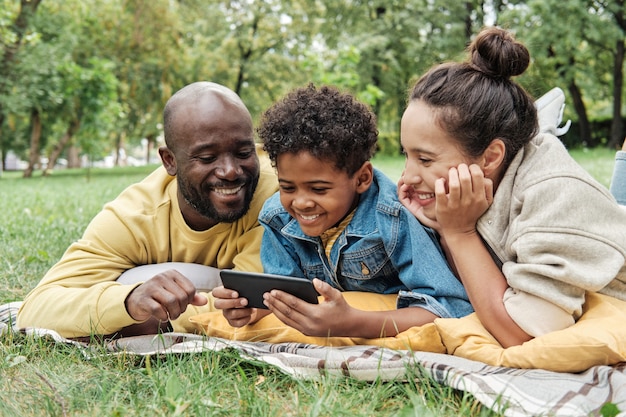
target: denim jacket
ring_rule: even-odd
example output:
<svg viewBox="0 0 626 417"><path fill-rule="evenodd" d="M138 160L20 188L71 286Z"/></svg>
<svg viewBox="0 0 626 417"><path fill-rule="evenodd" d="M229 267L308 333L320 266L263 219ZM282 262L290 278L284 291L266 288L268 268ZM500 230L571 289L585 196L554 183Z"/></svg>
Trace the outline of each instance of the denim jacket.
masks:
<svg viewBox="0 0 626 417"><path fill-rule="evenodd" d="M611 181L610 184L610 191L616 199L620 205L626 205L626 152L622 151L617 151L615 157L615 163Z"/></svg>
<svg viewBox="0 0 626 417"><path fill-rule="evenodd" d="M281 206L279 191L266 201L259 215L259 221L265 228L261 249L261 260L265 272L311 279L318 278L343 291L360 291L387 294L399 293L397 308L419 306L440 317L461 317L473 311L463 286L450 270L433 230L424 227L398 200L396 185L380 171L375 170L372 186L361 196L352 220L338 238L332 248L329 261L320 238L304 235L297 221Z"/></svg>

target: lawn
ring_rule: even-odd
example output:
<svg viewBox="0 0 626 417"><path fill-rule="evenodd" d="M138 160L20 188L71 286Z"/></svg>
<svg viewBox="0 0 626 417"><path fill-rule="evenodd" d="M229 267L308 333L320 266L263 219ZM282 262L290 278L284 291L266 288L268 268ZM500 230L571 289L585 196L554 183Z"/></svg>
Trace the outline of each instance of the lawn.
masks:
<svg viewBox="0 0 626 417"><path fill-rule="evenodd" d="M9 333L0 338L0 416L111 416L178 415L201 416L259 416L274 415L297 416L418 416L489 416L496 415L479 404L473 397L438 384L426 378L407 382L363 382L348 378L326 377L313 381L305 381L292 378L271 367L242 360L233 352L207 353L138 360L123 356L100 356L87 360L76 349L43 340L34 340L20 334ZM142 178L155 167L57 171L49 178L20 179L19 173L3 173L0 179L0 303L22 299L53 263L57 261L70 243L78 238L92 217L109 201L128 185ZM571 154L601 182L608 186L613 166L613 152L608 150L575 150ZM376 157L373 162L394 180L398 179L404 164L402 157Z"/></svg>

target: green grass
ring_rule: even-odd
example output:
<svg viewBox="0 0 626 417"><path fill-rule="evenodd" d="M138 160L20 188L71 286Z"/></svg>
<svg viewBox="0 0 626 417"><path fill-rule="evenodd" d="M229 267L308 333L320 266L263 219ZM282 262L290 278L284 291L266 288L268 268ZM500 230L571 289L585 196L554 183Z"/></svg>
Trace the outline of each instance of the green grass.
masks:
<svg viewBox="0 0 626 417"><path fill-rule="evenodd" d="M97 356L88 360L77 349L20 334L10 333L0 337L0 416L142 416L146 415L167 416L181 415L198 416L263 416L267 415L354 416L492 416L497 415L479 404L472 396L438 384L414 370L416 378L406 382L366 382L330 376L311 381L295 379L267 365L243 360L234 352L207 353L138 359L122 356ZM22 179L19 173L3 173L0 179L0 303L22 299L36 284L50 266L60 258L69 244L80 237L91 218L109 201L128 185L141 179L155 167L57 171L45 179L37 173L33 179ZM575 150L571 154L607 187L613 166L613 152L606 150ZM399 177L405 163L402 157L375 157L374 164L396 181Z"/></svg>
<svg viewBox="0 0 626 417"><path fill-rule="evenodd" d="M597 148L593 149L582 148L569 151L573 158L600 182L607 187L609 187L614 166L615 151L604 148Z"/></svg>

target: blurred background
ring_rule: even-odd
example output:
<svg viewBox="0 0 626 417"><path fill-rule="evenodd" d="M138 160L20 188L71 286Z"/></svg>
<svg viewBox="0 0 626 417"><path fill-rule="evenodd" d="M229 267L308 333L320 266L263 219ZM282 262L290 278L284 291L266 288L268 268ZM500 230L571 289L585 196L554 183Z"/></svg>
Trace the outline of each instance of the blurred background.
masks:
<svg viewBox="0 0 626 417"><path fill-rule="evenodd" d="M52 168L141 165L159 162L156 147L162 143L162 106L177 89L196 80L208 80L227 85L242 97L256 121L264 109L291 89L308 83L331 84L356 95L376 112L380 129L379 155L399 155L399 123L411 84L433 64L464 58L467 45L483 26L497 25L511 30L531 51L532 65L518 80L536 99L556 85L566 91L565 119L573 120L569 132L561 138L570 149L619 148L624 140L623 79L626 26L624 1L558 0L503 1L393 0L264 0L223 1L193 0L0 0L0 157L2 170L20 170L26 178L39 169L47 176Z"/></svg>

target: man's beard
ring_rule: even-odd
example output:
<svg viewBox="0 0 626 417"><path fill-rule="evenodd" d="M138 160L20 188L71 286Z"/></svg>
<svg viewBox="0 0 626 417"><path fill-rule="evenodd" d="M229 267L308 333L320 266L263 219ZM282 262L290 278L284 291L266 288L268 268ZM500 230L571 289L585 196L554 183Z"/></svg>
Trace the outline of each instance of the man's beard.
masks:
<svg viewBox="0 0 626 417"><path fill-rule="evenodd" d="M226 211L218 211L208 196L208 193L200 193L194 188L189 185L185 178L177 175L177 183L180 193L188 204L203 216L218 223L224 222L231 223L239 219L245 215L249 209L252 200L259 180L259 175L254 176L248 176L243 180L243 184L246 191L244 197L241 207L230 209ZM213 188L213 183L210 188Z"/></svg>

